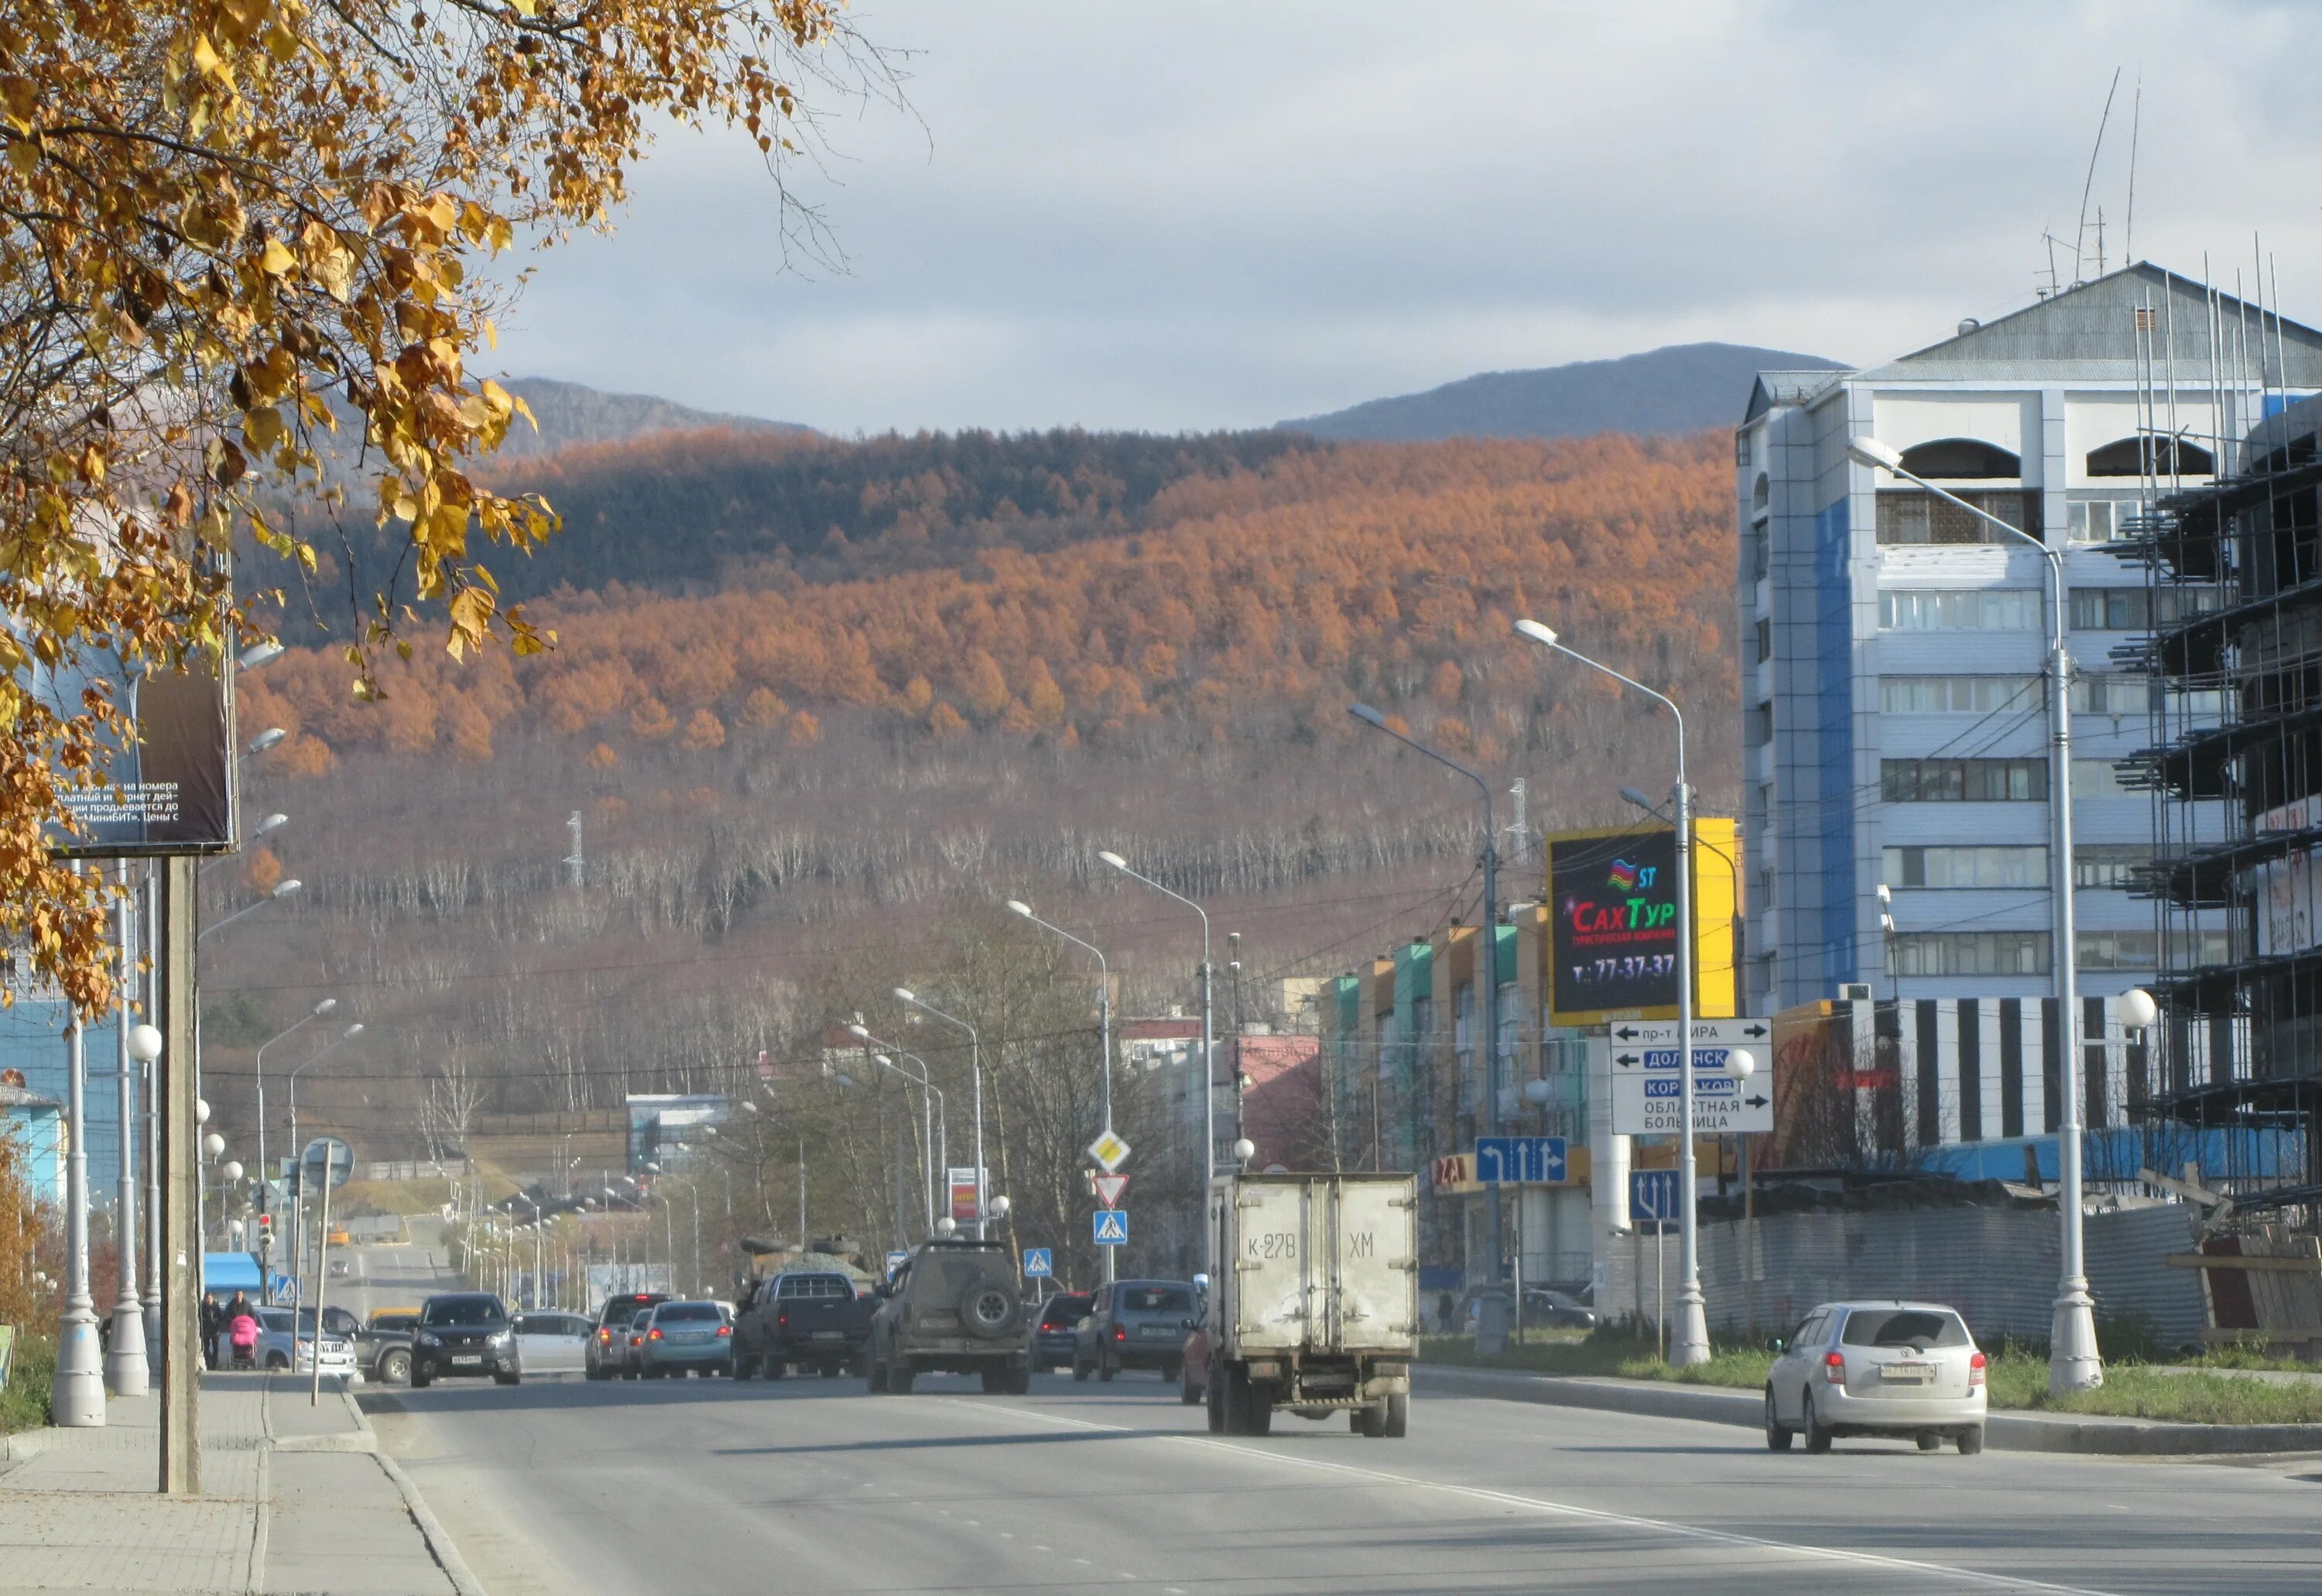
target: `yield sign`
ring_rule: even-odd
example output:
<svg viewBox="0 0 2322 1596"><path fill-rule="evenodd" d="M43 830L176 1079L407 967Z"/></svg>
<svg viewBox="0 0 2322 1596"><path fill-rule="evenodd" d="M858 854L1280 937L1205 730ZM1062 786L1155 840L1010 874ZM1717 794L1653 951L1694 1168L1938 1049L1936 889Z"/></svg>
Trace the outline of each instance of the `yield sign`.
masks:
<svg viewBox="0 0 2322 1596"><path fill-rule="evenodd" d="M1130 1146L1108 1127L1086 1150L1089 1156L1107 1172L1114 1171L1130 1154Z"/></svg>
<svg viewBox="0 0 2322 1596"><path fill-rule="evenodd" d="M1128 1175L1117 1173L1107 1173L1092 1176L1092 1186L1100 1202L1108 1209L1115 1208L1129 1181Z"/></svg>

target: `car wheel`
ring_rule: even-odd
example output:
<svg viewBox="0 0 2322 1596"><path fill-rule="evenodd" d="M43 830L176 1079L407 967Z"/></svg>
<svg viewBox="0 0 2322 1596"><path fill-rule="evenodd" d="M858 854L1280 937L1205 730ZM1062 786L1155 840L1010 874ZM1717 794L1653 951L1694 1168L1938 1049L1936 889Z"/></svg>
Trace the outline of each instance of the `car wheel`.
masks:
<svg viewBox="0 0 2322 1596"><path fill-rule="evenodd" d="M411 1373L411 1360L408 1352L398 1349L389 1351L381 1357L378 1365L379 1378L384 1382L408 1382Z"/></svg>
<svg viewBox="0 0 2322 1596"><path fill-rule="evenodd" d="M865 1376L866 1391L873 1394L885 1394L884 1366L874 1357L865 1360Z"/></svg>
<svg viewBox="0 0 2322 1596"><path fill-rule="evenodd" d="M757 1373L757 1360L743 1357L737 1354L735 1363L734 1379L745 1381L755 1378Z"/></svg>
<svg viewBox="0 0 2322 1596"><path fill-rule="evenodd" d="M763 1362L760 1371L763 1378L772 1382L785 1378L788 1373L788 1362L777 1357L770 1357Z"/></svg>
<svg viewBox="0 0 2322 1596"><path fill-rule="evenodd" d="M911 1394L916 1371L904 1367L894 1367L890 1370L888 1379L888 1389L895 1394Z"/></svg>
<svg viewBox="0 0 2322 1596"><path fill-rule="evenodd" d="M1009 1394L1028 1395L1031 1389L1032 1369L1027 1364L1013 1371L1009 1388Z"/></svg>
<svg viewBox="0 0 2322 1596"><path fill-rule="evenodd" d="M980 1382L982 1391L987 1394L1001 1394L1008 1387L1010 1372L1003 1369L987 1369L980 1371Z"/></svg>
<svg viewBox="0 0 2322 1596"><path fill-rule="evenodd" d="M1409 1398L1407 1394L1391 1394L1385 1399L1383 1420L1383 1431L1385 1438L1403 1438L1407 1436L1408 1427Z"/></svg>
<svg viewBox="0 0 2322 1596"><path fill-rule="evenodd" d="M622 1370L620 1377L626 1380L636 1380L639 1376L639 1371L633 1367L625 1366Z"/></svg>
<svg viewBox="0 0 2322 1596"><path fill-rule="evenodd" d="M1181 1406L1194 1406L1202 1400L1202 1391L1192 1383L1190 1377L1181 1367L1179 1376Z"/></svg>
<svg viewBox="0 0 2322 1596"><path fill-rule="evenodd" d="M1090 1371L1088 1366L1076 1360L1072 1366L1072 1377L1077 1382L1084 1382L1090 1378Z"/></svg>
<svg viewBox="0 0 2322 1596"><path fill-rule="evenodd" d="M270 1371L282 1371L289 1368L289 1360L279 1352L269 1354L265 1367Z"/></svg>
<svg viewBox="0 0 2322 1596"><path fill-rule="evenodd" d="M1937 1432L1921 1432L1915 1436L1917 1450L1924 1452L1936 1452L1942 1447L1943 1436Z"/></svg>
<svg viewBox="0 0 2322 1596"><path fill-rule="evenodd" d="M432 1383L434 1377L432 1372L415 1368L411 1376L410 1383L413 1389L425 1389Z"/></svg>
<svg viewBox="0 0 2322 1596"><path fill-rule="evenodd" d="M497 1384L506 1386L516 1386L521 1382L521 1372L511 1372L509 1373L495 1373L494 1378Z"/></svg>
<svg viewBox="0 0 2322 1596"><path fill-rule="evenodd" d="M1973 1455L1980 1454L1984 1447L1985 1427L1979 1425L1961 1432L1957 1439L1958 1450L1961 1455Z"/></svg>
<svg viewBox="0 0 2322 1596"><path fill-rule="evenodd" d="M1112 1363L1101 1358L1096 1372L1098 1380L1102 1382L1110 1382L1114 1379L1117 1372L1116 1367Z"/></svg>
<svg viewBox="0 0 2322 1596"><path fill-rule="evenodd" d="M1769 1449L1772 1451L1787 1451L1792 1444L1794 1432L1778 1422L1775 1399L1772 1388L1769 1384L1764 1394L1764 1424L1766 1441Z"/></svg>
<svg viewBox="0 0 2322 1596"><path fill-rule="evenodd" d="M1160 1375L1166 1383L1178 1381L1181 1377L1183 1363L1183 1358L1174 1358L1166 1361L1161 1365Z"/></svg>
<svg viewBox="0 0 2322 1596"><path fill-rule="evenodd" d="M1824 1454L1830 1451L1833 1438L1831 1432L1820 1423L1810 1390L1804 1393L1802 1400L1802 1412L1805 1450L1812 1454Z"/></svg>

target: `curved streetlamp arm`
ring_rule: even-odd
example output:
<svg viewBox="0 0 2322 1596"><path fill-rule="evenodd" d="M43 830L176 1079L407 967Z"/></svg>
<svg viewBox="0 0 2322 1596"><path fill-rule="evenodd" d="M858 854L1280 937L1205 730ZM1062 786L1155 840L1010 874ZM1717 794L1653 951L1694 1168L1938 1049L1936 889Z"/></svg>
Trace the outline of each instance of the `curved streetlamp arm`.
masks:
<svg viewBox="0 0 2322 1596"><path fill-rule="evenodd" d="M1377 711L1366 705L1356 705L1348 707L1348 712L1354 718L1394 739L1474 783L1485 800L1488 823L1493 812L1494 795L1489 786L1479 774L1456 762L1431 747L1394 729Z"/></svg>

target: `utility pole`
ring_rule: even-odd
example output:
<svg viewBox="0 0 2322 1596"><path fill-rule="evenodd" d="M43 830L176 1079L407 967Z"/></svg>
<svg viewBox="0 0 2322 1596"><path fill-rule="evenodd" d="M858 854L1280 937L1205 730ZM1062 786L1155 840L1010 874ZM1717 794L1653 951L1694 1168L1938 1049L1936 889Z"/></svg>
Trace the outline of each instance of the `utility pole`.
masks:
<svg viewBox="0 0 2322 1596"><path fill-rule="evenodd" d="M577 893L584 887L584 857L581 812L576 809L570 814L566 822L571 836L571 853L562 862L567 868L569 887Z"/></svg>
<svg viewBox="0 0 2322 1596"><path fill-rule="evenodd" d="M129 1044L135 959L133 901L129 890L129 867L125 861L116 863L117 1019L116 1044L119 1164L114 1229L119 1296L112 1316L112 1335L105 1359L105 1385L117 1396L142 1396L149 1391L150 1373L144 1339L144 1310L138 1293L138 1190L135 1156L136 1078Z"/></svg>
<svg viewBox="0 0 2322 1596"><path fill-rule="evenodd" d="M177 855L162 866L157 1024L165 1035L162 1060L156 1066L163 1186L161 1307L162 1388L159 1484L167 1495L197 1495L202 1490L198 1385L202 1366L197 1318L198 1268L203 1245L199 1191L197 1022L196 1006L197 877L194 859Z"/></svg>

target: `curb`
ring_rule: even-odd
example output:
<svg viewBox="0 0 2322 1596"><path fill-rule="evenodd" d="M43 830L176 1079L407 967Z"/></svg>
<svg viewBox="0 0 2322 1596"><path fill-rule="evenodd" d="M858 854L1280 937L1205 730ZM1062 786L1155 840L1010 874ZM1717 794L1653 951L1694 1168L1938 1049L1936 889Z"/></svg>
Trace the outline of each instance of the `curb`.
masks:
<svg viewBox="0 0 2322 1596"><path fill-rule="evenodd" d="M4 1475L19 1464L27 1460L50 1447L56 1432L52 1427L45 1427L0 1436L0 1475Z"/></svg>
<svg viewBox="0 0 2322 1596"><path fill-rule="evenodd" d="M1987 1446L1996 1450L2122 1455L2184 1456L2322 1451L2322 1425L2200 1425L2125 1418L1992 1412L1986 1421ZM1593 1377L1557 1376L1422 1364L1415 1372L1426 1384L1446 1391L1533 1403L1641 1414L1757 1429L1762 1425L1762 1397L1752 1391Z"/></svg>
<svg viewBox="0 0 2322 1596"><path fill-rule="evenodd" d="M451 1582L459 1596L489 1596L483 1586L459 1554L446 1528L425 1502L416 1483L392 1456L379 1447L375 1432L350 1387L342 1386L341 1394L355 1421L363 1446L346 1449L367 1451L396 1486L430 1552Z"/></svg>

